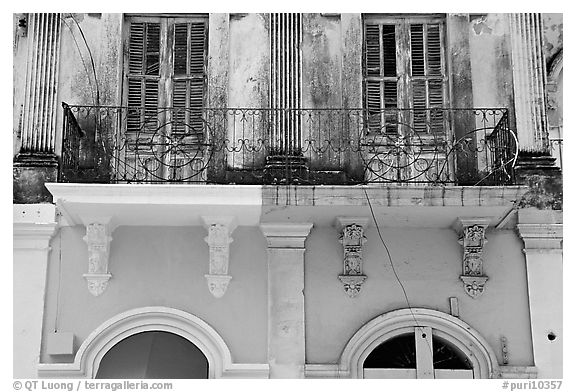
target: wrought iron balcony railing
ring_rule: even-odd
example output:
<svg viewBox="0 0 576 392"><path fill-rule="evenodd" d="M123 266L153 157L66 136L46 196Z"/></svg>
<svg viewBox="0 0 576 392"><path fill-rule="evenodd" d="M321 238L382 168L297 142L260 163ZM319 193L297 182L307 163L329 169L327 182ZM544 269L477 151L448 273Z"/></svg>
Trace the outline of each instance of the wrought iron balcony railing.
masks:
<svg viewBox="0 0 576 392"><path fill-rule="evenodd" d="M265 109L209 108L198 111L175 108L160 109L93 106L72 106L64 103L64 126L59 178L61 182L120 183L233 183L256 184L318 184L409 183L475 185L505 185L514 183L514 167L518 149L515 133L510 129L507 109L384 109L380 114L359 109Z"/></svg>

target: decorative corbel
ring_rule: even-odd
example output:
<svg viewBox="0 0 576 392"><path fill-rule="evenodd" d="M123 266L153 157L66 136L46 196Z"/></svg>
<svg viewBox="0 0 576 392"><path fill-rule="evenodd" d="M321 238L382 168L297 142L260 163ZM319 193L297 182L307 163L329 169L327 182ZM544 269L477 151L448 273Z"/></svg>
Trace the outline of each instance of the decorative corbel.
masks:
<svg viewBox="0 0 576 392"><path fill-rule="evenodd" d="M354 298L359 294L362 285L367 278L363 273L363 256L362 254L363 246L366 241L364 234L364 230L367 226L368 222L368 218L361 218L339 217L337 220L337 226L341 232L340 241L343 246L344 255L343 262L343 274L338 277L343 284L345 291L349 297Z"/></svg>
<svg viewBox="0 0 576 392"><path fill-rule="evenodd" d="M88 273L83 275L87 282L89 291L92 295L97 296L101 295L106 290L109 279L112 277L108 270L110 242L112 238L110 234L110 228L108 224L98 223L91 223L86 225L86 234L83 238L88 247Z"/></svg>
<svg viewBox="0 0 576 392"><path fill-rule="evenodd" d="M459 277L463 282L466 293L473 298L479 297L484 291L486 282L489 278L483 274L483 249L486 241L485 233L491 219L483 218L458 218L456 229L460 236L458 241L463 247L462 275Z"/></svg>
<svg viewBox="0 0 576 392"><path fill-rule="evenodd" d="M232 276L228 275L229 261L229 246L233 241L231 234L236 226L234 217L202 217L209 234L205 239L209 246L209 274L205 275L210 293L217 298L221 298L225 293Z"/></svg>

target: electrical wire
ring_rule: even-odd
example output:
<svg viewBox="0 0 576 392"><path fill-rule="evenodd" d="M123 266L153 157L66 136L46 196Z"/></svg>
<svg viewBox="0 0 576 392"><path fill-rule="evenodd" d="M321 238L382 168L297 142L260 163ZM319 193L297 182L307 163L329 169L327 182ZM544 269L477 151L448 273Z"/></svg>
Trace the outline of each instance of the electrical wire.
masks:
<svg viewBox="0 0 576 392"><path fill-rule="evenodd" d="M96 92L96 106L100 106L100 98L99 85L97 77L94 59L89 45L88 44L86 38L82 29L78 22L75 18L73 14L69 14L76 24L78 28L83 40L88 52L90 58L95 82Z"/></svg>
<svg viewBox="0 0 576 392"><path fill-rule="evenodd" d="M373 219L375 224L376 229L380 240L386 251L389 261L390 266L397 281L402 290L408 308L417 328L421 331L423 339L425 336L425 332L423 328L419 323L414 313L411 305L404 285L400 279L398 274L395 268L393 260L391 254L387 245L384 240L369 197L365 187L362 187ZM427 344L428 349L433 362L433 354L431 346Z"/></svg>
<svg viewBox="0 0 576 392"><path fill-rule="evenodd" d="M80 57L82 63L87 76L91 94L92 94L92 99L95 106L96 106L97 101L96 100L95 94L95 90L92 84L92 78L90 77L90 73L87 66L75 35L72 29L69 24L68 24L64 18L60 17L60 19L68 29L73 39Z"/></svg>

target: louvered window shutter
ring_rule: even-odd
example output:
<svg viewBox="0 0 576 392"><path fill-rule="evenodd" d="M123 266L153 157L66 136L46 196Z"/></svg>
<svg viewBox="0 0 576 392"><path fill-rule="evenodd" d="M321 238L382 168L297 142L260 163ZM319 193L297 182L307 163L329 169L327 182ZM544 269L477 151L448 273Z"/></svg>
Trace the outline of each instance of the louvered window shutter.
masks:
<svg viewBox="0 0 576 392"><path fill-rule="evenodd" d="M127 132L155 131L157 125L158 96L160 75L160 23L131 22L130 22L127 84L128 90L127 105L128 107Z"/></svg>
<svg viewBox="0 0 576 392"><path fill-rule="evenodd" d="M443 37L442 23L434 21L418 21L407 19L390 19L385 21L370 20L365 23L364 62L364 80L365 84L364 101L368 116L368 129L389 133L399 133L398 122L410 123L414 131L421 133L434 133L445 132L445 115L442 109L445 105L445 72L442 43ZM411 108L412 119L408 119L408 113L402 109Z"/></svg>
<svg viewBox="0 0 576 392"><path fill-rule="evenodd" d="M368 114L368 125L370 130L376 130L391 133L397 133L397 114L395 110L386 111L382 109L398 109L398 80L396 58L396 36L395 25L389 25L365 24L365 104Z"/></svg>
<svg viewBox="0 0 576 392"><path fill-rule="evenodd" d="M445 103L441 28L441 24L436 24L419 23L410 25L410 55L411 67L410 88L412 92L413 122L413 129L418 132L435 133L444 132L444 112L440 110L433 110L443 108Z"/></svg>
<svg viewBox="0 0 576 392"><path fill-rule="evenodd" d="M202 110L204 106L204 99L206 72L207 23L200 21L198 22L176 23L174 27L173 76L172 104L174 108L174 115L172 132L191 136L194 143L203 143Z"/></svg>

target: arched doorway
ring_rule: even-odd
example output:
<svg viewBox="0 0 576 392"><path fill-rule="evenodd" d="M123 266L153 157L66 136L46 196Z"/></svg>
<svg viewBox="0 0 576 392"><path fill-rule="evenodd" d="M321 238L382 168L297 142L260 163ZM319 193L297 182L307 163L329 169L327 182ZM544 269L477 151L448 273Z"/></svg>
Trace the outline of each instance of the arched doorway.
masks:
<svg viewBox="0 0 576 392"><path fill-rule="evenodd" d="M201 350L188 340L176 334L160 331L148 331L129 336L114 345L103 357L97 372L96 378L103 379L199 379L208 378L208 360Z"/></svg>
<svg viewBox="0 0 576 392"><path fill-rule="evenodd" d="M396 310L377 317L360 328L349 340L340 358L339 367L339 374L344 377L357 378L492 378L498 369L497 359L493 351L485 339L469 325L457 318L445 313L434 310L419 308Z"/></svg>

